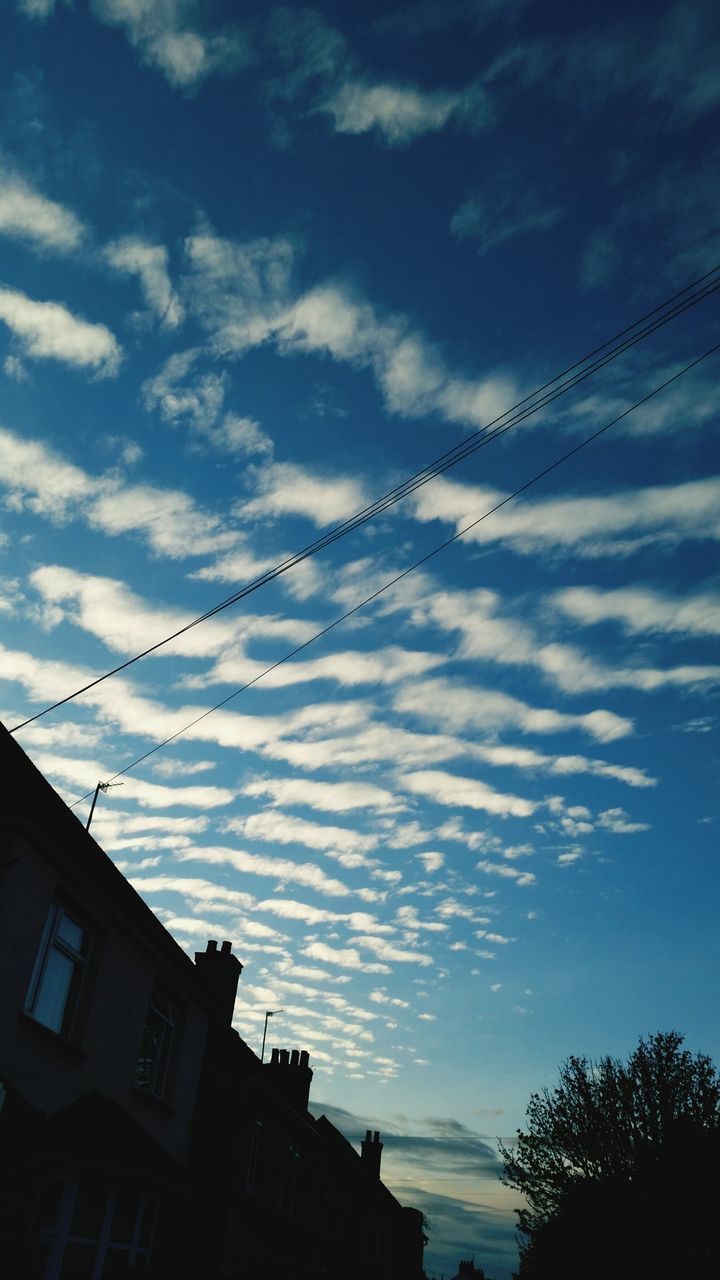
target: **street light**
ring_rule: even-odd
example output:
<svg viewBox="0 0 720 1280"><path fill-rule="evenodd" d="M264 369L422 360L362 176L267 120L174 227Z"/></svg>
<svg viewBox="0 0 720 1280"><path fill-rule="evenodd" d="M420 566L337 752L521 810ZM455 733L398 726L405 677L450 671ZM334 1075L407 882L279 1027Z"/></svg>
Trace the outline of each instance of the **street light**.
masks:
<svg viewBox="0 0 720 1280"><path fill-rule="evenodd" d="M266 1038L268 1019L276 1014L284 1012L284 1010L280 1010L270 1011L266 1011L262 1044L261 1057L261 1062L264 1062L264 1054Z"/></svg>

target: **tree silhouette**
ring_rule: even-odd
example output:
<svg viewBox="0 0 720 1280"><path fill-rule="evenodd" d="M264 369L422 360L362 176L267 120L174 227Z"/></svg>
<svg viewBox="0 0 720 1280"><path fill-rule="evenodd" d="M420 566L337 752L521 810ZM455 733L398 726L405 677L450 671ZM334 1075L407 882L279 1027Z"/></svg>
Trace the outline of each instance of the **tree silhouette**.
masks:
<svg viewBox="0 0 720 1280"><path fill-rule="evenodd" d="M558 1086L532 1095L527 1110L527 1132L519 1131L513 1148L500 1147L505 1163L503 1182L523 1193L528 1206L518 1212L520 1232L527 1238L521 1246L521 1277L600 1276L701 1276L717 1274L717 1249L706 1225L714 1218L720 1190L720 1079L709 1057L682 1049L683 1037L674 1031L642 1038L626 1064L607 1056L596 1063L572 1056L561 1068Z"/></svg>

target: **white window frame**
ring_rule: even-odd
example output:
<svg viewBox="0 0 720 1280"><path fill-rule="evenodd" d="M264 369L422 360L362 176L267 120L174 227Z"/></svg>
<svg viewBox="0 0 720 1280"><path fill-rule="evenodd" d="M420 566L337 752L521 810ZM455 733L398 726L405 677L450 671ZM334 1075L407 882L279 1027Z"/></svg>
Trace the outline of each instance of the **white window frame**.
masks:
<svg viewBox="0 0 720 1280"><path fill-rule="evenodd" d="M263 1120L257 1117L251 1127L250 1136L246 1182L247 1189L252 1192L257 1192L259 1188L260 1166L262 1154L263 1134Z"/></svg>
<svg viewBox="0 0 720 1280"><path fill-rule="evenodd" d="M152 992L146 1015L142 1036L147 1034L148 1024L152 1016L158 1017L163 1025L162 1038L153 1059L148 1083L141 1083L138 1078L139 1068L142 1057L142 1039L136 1062L135 1087L145 1094L160 1100L166 1095L179 1019L178 1006L157 987Z"/></svg>
<svg viewBox="0 0 720 1280"><path fill-rule="evenodd" d="M131 1266L137 1267L139 1275L151 1263L157 1217L157 1205L143 1192L138 1192L132 1235L125 1242L112 1239L112 1227L118 1196L116 1188L110 1188L107 1192L99 1231L97 1235L85 1236L72 1232L71 1227L75 1206L80 1190L80 1183L76 1178L64 1183L55 1223L42 1225L39 1241L47 1250L42 1280L58 1280L62 1273L65 1251L68 1245L77 1244L95 1249L91 1280L102 1280L108 1253L117 1252L125 1254ZM140 1243L143 1220L148 1215L147 1243Z"/></svg>
<svg viewBox="0 0 720 1280"><path fill-rule="evenodd" d="M33 971L24 1008L25 1013L47 1029L64 1038L69 1039L74 1029L83 983L89 960L91 941L89 931L60 903L55 902L51 906ZM64 1000L59 1027L52 1026L39 1015L38 1008L43 991L50 957L55 951L73 964L73 973ZM65 919L82 931L84 950L78 950L68 939L61 936L60 931Z"/></svg>

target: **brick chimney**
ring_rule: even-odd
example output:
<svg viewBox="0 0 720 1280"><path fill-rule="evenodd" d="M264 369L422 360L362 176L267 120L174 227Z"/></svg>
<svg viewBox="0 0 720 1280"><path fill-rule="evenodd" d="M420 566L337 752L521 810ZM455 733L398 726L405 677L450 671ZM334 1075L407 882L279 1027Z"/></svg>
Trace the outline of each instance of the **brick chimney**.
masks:
<svg viewBox="0 0 720 1280"><path fill-rule="evenodd" d="M273 1048L270 1061L264 1064L263 1071L273 1090L296 1110L302 1114L307 1112L310 1087L313 1073L309 1065L309 1056L307 1051L291 1050Z"/></svg>
<svg viewBox="0 0 720 1280"><path fill-rule="evenodd" d="M207 998L214 1006L225 1022L231 1023L233 1015L238 983L243 966L239 960L232 953L232 942L223 940L220 950L216 940L209 940L205 952L194 953L198 984Z"/></svg>
<svg viewBox="0 0 720 1280"><path fill-rule="evenodd" d="M373 1133L368 1128L365 1139L361 1142L361 1158L362 1166L369 1177L380 1178L380 1168L383 1145L380 1141L380 1136L378 1130Z"/></svg>

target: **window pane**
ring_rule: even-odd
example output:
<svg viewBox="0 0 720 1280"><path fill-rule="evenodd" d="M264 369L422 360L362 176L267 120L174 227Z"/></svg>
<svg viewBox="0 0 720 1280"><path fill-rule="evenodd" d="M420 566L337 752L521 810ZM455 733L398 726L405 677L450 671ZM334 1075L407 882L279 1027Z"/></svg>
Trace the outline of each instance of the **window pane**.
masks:
<svg viewBox="0 0 720 1280"><path fill-rule="evenodd" d="M81 927L64 912L61 912L60 922L57 929L57 936L72 946L78 953L82 954L85 941L85 932Z"/></svg>
<svg viewBox="0 0 720 1280"><path fill-rule="evenodd" d="M110 1240L113 1245L132 1246L135 1240L139 1207L139 1197L134 1191L122 1189L118 1195L110 1233Z"/></svg>
<svg viewBox="0 0 720 1280"><path fill-rule="evenodd" d="M70 1231L71 1236L97 1240L100 1237L107 1203L107 1192L104 1186L91 1182L84 1182L79 1186Z"/></svg>
<svg viewBox="0 0 720 1280"><path fill-rule="evenodd" d="M145 1197L138 1240L139 1247L147 1251L150 1245L155 1225L155 1221L157 1213L157 1205L156 1201L149 1197Z"/></svg>
<svg viewBox="0 0 720 1280"><path fill-rule="evenodd" d="M103 1271L103 1280L118 1280L122 1277L133 1277L138 1275L138 1265L131 1265L131 1252L126 1249L117 1249L113 1246L110 1246L106 1255L105 1265ZM139 1267L143 1268L144 1260L139 1262Z"/></svg>
<svg viewBox="0 0 720 1280"><path fill-rule="evenodd" d="M172 1035L172 1025L151 1005L148 1013L142 1038L136 1070L135 1085L140 1088L159 1096L163 1091Z"/></svg>
<svg viewBox="0 0 720 1280"><path fill-rule="evenodd" d="M64 1189L63 1183L49 1178L43 1185L41 1193L39 1212L39 1221L42 1227L51 1227L56 1224L61 1195Z"/></svg>
<svg viewBox="0 0 720 1280"><path fill-rule="evenodd" d="M88 1245L70 1242L66 1245L61 1272L60 1271L61 1280L92 1280L97 1250L97 1245L88 1244Z"/></svg>
<svg viewBox="0 0 720 1280"><path fill-rule="evenodd" d="M158 993L154 992L152 997L151 1004L152 1009L165 1020L172 1025L174 1025L175 1019L174 1009L166 999Z"/></svg>
<svg viewBox="0 0 720 1280"><path fill-rule="evenodd" d="M36 1019L52 1030L60 1033L75 966L73 961L55 948L51 947L48 952L33 1012Z"/></svg>

